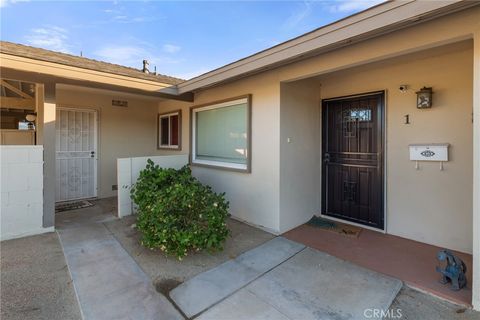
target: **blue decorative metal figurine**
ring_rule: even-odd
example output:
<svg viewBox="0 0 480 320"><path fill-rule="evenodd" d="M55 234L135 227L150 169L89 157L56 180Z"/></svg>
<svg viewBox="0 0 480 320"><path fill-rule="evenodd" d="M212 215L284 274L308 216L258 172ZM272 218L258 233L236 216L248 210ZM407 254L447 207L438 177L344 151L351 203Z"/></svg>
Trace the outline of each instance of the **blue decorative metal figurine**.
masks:
<svg viewBox="0 0 480 320"><path fill-rule="evenodd" d="M436 271L442 273L442 278L441 283L444 284L451 282L452 287L451 288L452 290L457 291L466 286L467 282L466 274L467 268L465 264L461 259L457 257L451 252L447 250L440 250L437 255L437 259L441 262L446 260L446 265L444 269L438 266L436 267Z"/></svg>

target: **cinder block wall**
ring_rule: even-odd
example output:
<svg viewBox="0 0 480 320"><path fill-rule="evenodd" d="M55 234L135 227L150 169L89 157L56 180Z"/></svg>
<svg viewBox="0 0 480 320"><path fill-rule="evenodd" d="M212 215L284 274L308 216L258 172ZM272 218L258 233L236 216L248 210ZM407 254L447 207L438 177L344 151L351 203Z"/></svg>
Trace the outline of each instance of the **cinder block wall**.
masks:
<svg viewBox="0 0 480 320"><path fill-rule="evenodd" d="M1 205L0 214L1 230L0 239L4 240L53 231L53 227L49 228L43 228L42 224L43 210L43 146L5 146L0 146L1 164Z"/></svg>

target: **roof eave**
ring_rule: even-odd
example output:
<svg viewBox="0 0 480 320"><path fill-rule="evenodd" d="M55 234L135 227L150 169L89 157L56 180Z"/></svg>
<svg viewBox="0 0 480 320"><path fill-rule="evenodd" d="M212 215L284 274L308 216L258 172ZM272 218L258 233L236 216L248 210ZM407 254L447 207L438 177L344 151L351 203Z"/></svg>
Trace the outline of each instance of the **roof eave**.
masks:
<svg viewBox="0 0 480 320"><path fill-rule="evenodd" d="M137 87L125 85L114 84L102 81L89 80L80 78L76 78L66 77L50 73L42 73L14 68L9 68L2 65L0 68L0 74L2 75L2 79L13 79L21 81L38 83L51 84L54 88L56 85L60 85L74 86L95 89L112 91L137 95L146 97L162 99L176 100L189 102L193 102L193 93L189 92L181 94L177 94L176 87L169 91L163 90L152 90L142 89Z"/></svg>
<svg viewBox="0 0 480 320"><path fill-rule="evenodd" d="M55 76L80 80L91 80L91 78L97 78L96 82L101 82L110 83L113 81L119 82L127 86L143 88L154 91L162 90L168 93L175 94L177 93L177 89L175 85L137 78L106 72L99 70L93 70L46 61L31 58L27 58L5 53L0 53L0 65L2 67L53 75Z"/></svg>
<svg viewBox="0 0 480 320"><path fill-rule="evenodd" d="M181 83L177 85L179 94L205 88L260 72L326 52L330 51L361 41L416 24L420 22L480 4L474 2L462 0L454 0L446 2L431 2L411 0L409 1L390 1L361 12L276 46Z"/></svg>

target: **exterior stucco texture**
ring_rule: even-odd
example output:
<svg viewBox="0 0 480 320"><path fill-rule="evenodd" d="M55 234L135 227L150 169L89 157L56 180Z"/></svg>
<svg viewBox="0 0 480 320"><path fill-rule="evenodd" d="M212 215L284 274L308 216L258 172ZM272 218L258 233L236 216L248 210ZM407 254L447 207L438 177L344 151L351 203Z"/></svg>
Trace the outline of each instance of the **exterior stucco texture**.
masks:
<svg viewBox="0 0 480 320"><path fill-rule="evenodd" d="M225 192L231 203L231 212L236 217L276 233L285 232L307 221L312 215L320 213L321 201L321 99L382 90L386 92L386 193L386 232L419 241L468 253L472 252L472 111L472 41L463 41L457 43L326 74L296 81L282 82L279 78L290 72L295 75L295 65L289 66L197 93L194 104L168 101L158 103L161 112L182 108L184 116L182 131L184 154L189 152L189 110L191 106L245 94L252 94L252 174L244 174L209 168L194 168L193 172L204 182L213 186L215 190ZM439 163L421 163L419 171L415 169L415 163L409 160L408 145L414 143L440 143L450 143L450 158L441 172ZM434 107L428 110L417 110L415 91L424 86L432 86L434 93ZM405 94L398 90L400 84L408 84L409 88ZM409 125L403 123L407 113L412 121Z"/></svg>

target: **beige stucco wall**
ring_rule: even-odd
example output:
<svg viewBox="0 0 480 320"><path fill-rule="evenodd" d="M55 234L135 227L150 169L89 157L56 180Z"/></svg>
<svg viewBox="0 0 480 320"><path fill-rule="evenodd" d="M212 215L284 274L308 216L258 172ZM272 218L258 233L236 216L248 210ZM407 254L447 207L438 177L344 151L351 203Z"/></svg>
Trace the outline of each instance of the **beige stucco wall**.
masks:
<svg viewBox="0 0 480 320"><path fill-rule="evenodd" d="M472 117L472 41L464 41L459 43L366 65L309 79L282 84L281 101L280 179L281 183L280 208L281 231L287 230L321 210L319 205L316 212L312 206L321 194L320 186L308 174L316 175L320 165L319 155L308 148L316 145L320 153L320 144L318 136L313 135L311 130L316 127L311 118L316 118L315 107L319 112L321 99L382 90L386 91L387 170L386 175L387 185L386 231L391 234L466 252L472 252ZM415 165L408 157L408 145L412 143L430 143L446 142L451 144L449 161L440 172L438 163L420 163L420 170L415 170ZM434 107L430 110L417 110L415 104L415 91L426 85L434 88ZM405 94L398 90L399 84L408 84L410 88ZM410 114L411 125L404 125L405 114ZM321 121L317 122L317 130L321 131ZM318 158L318 167L310 160ZM299 189L303 182L304 189ZM318 98L315 104L315 94Z"/></svg>
<svg viewBox="0 0 480 320"><path fill-rule="evenodd" d="M321 194L320 190L321 174L320 149L321 143L320 84L317 79L304 80L281 84L280 119L280 231L284 232L308 221L314 213L318 213L321 206Z"/></svg>
<svg viewBox="0 0 480 320"><path fill-rule="evenodd" d="M387 90L386 105L387 207L386 224L388 233L420 241L466 252L472 252L472 114L472 42L464 42L458 45L441 48L388 61L332 74L321 78L321 98L328 98L379 90ZM412 143L444 143L450 143L450 161L444 164L444 170L440 171L439 164L422 162L419 170L415 170L415 163L409 160L408 145ZM416 109L416 98L415 91L424 86L433 86L433 108L429 110ZM398 90L399 84L407 84L411 87L405 94ZM410 125L404 124L406 114L410 115Z"/></svg>
<svg viewBox="0 0 480 320"><path fill-rule="evenodd" d="M56 95L56 101L57 107L89 108L97 110L99 122L98 131L98 198L116 196L116 191L112 191L112 185L117 185L116 168L116 159L123 157L145 156L158 154L156 147L157 113L157 101L149 98L145 99L133 95L69 86L57 86ZM112 107L112 99L128 101L128 108Z"/></svg>
<svg viewBox="0 0 480 320"><path fill-rule="evenodd" d="M470 41L463 42L403 56L301 81L280 84L278 76L286 73L285 68L295 69L295 65L272 71L197 93L194 105L251 93L253 98L252 127L252 175L207 168L194 168L194 173L203 181L211 185L219 192L226 192L230 201L233 215L276 232L289 230L320 211L320 100L326 98L386 89L387 95L386 129L387 135L387 209L386 225L388 233L465 252L472 251L472 80L472 45ZM414 165L408 158L408 143L449 142L451 159L440 172L438 163L422 163L419 170L415 170ZM159 104L160 112L183 108L183 153L189 152L189 107L193 104L165 101ZM415 91L424 85L434 87L434 107L430 110L417 110L415 104ZM408 84L411 89L406 93L399 93L399 84ZM404 125L404 114L410 114L411 125Z"/></svg>
<svg viewBox="0 0 480 320"><path fill-rule="evenodd" d="M252 94L252 170L251 174L234 172L218 169L199 167L193 167L193 172L201 181L210 185L218 192L225 192L230 204L230 212L235 217L273 232L279 232L279 137L280 127L279 118L280 86L275 73L265 73L252 78L245 79L219 87L197 93L193 104L170 101L159 102L159 112L163 112L182 108L183 118L182 143L183 147L181 151L161 151L161 154L168 154L189 153L190 122L189 118L191 106L217 101L247 94Z"/></svg>

